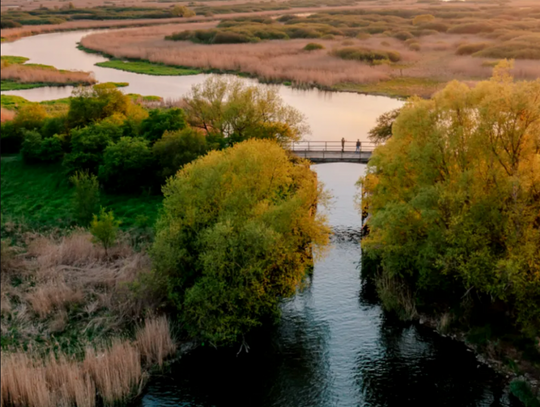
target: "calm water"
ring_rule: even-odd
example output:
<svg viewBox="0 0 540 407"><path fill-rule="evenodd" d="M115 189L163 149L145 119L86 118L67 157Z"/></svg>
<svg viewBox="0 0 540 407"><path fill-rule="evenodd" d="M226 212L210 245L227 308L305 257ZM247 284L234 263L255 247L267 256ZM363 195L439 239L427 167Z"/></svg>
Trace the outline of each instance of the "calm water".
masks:
<svg viewBox="0 0 540 407"><path fill-rule="evenodd" d="M89 71L94 72L95 78L101 82L127 82L131 85L121 90L127 93L135 93L145 95L155 95L168 99L178 99L189 91L192 85L203 81L208 75L180 76L150 76L94 66L95 63L108 60L98 55L85 53L75 48L78 41L93 31L73 32L47 34L24 38L13 43L1 43L1 55L15 55L30 58L29 62L52 65L61 69ZM366 134L373 126L377 117L384 112L400 107L404 102L390 98L349 93L334 93L315 90L297 90L284 86L278 86L281 95L287 104L295 107L306 115L307 121L311 127L311 140L340 140L344 136L347 140L366 139ZM72 87L49 87L18 91L2 92L3 93L21 96L33 101L51 100L71 96Z"/></svg>
<svg viewBox="0 0 540 407"><path fill-rule="evenodd" d="M473 354L460 344L439 336L424 328L398 322L384 314L373 295L362 283L359 270L360 250L356 235L360 222L353 200L356 190L354 184L365 170L365 166L353 164L326 164L313 167L334 197L333 205L328 210L329 220L335 231L332 247L326 257L315 264L314 273L304 290L283 305L281 322L249 337L250 352L236 356L237 349L216 350L201 347L184 356L165 377L153 377L143 396L135 403L134 407L178 406L201 407L257 406L303 407L360 406L364 407L419 406L480 407L519 406L518 402L503 391L501 378L489 369L478 364ZM1 45L2 55L17 55L31 58L31 62L49 64L59 68L93 71L99 81L130 82L126 92L177 98L186 93L193 84L203 81L206 75L182 77L154 77L95 67L95 63L106 59L78 51L74 45L87 33L74 32L40 35ZM300 92L280 85L280 92L285 101L305 113L312 130L311 140L365 139L365 135L380 114L400 106L402 102L387 98L343 93L327 93L314 90ZM35 101L46 100L69 96L72 90L68 87L7 92Z"/></svg>

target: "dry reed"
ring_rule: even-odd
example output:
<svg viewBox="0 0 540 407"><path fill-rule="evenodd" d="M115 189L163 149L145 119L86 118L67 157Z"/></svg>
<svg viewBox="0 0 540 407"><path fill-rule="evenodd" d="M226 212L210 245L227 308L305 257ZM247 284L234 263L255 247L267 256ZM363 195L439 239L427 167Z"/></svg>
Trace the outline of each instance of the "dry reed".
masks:
<svg viewBox="0 0 540 407"><path fill-rule="evenodd" d="M170 329L168 321L165 317L161 317L157 319L147 320L144 327L139 330L136 337L136 343L146 365L152 365L156 364L161 367L166 357L174 353L177 347L171 339Z"/></svg>
<svg viewBox="0 0 540 407"><path fill-rule="evenodd" d="M0 122L10 121L14 119L16 114L15 112L1 107L0 112Z"/></svg>
<svg viewBox="0 0 540 407"><path fill-rule="evenodd" d="M22 65L15 65L3 66L0 73L1 80L10 80L22 83L44 83L67 84L80 84L89 85L97 82L90 72L62 71L54 69Z"/></svg>

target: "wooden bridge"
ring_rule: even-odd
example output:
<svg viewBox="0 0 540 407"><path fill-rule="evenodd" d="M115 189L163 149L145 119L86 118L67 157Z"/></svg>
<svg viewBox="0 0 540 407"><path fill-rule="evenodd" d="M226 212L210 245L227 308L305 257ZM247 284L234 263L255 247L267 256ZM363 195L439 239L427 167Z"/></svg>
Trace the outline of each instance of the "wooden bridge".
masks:
<svg viewBox="0 0 540 407"><path fill-rule="evenodd" d="M290 150L300 157L307 159L314 163L335 163L339 162L350 163L368 163L376 144L368 142L361 142L360 148L357 151L356 141L346 141L343 145L341 141L303 141L292 143Z"/></svg>

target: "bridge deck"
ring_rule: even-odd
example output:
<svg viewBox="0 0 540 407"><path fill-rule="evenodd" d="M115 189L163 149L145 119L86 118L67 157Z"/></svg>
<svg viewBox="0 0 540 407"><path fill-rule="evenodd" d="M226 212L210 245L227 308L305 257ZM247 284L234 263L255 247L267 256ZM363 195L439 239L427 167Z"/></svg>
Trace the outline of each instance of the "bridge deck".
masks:
<svg viewBox="0 0 540 407"><path fill-rule="evenodd" d="M307 159L314 163L334 163L338 162L353 163L367 163L372 155L371 151L363 151L359 152L351 151L324 151L302 150L294 149L293 153L302 158Z"/></svg>
<svg viewBox="0 0 540 407"><path fill-rule="evenodd" d="M367 163L371 156L372 152L376 146L375 143L363 141L360 144L360 152L356 152L356 146L357 142L353 141L326 141L310 140L291 143L290 148L292 152L298 156L309 160L314 163L333 163L337 162L354 163Z"/></svg>

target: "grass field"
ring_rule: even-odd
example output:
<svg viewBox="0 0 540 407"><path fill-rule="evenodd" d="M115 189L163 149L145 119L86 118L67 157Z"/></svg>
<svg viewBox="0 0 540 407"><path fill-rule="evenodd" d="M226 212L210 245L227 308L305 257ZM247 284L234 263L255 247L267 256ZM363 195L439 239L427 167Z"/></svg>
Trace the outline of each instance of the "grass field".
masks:
<svg viewBox="0 0 540 407"><path fill-rule="evenodd" d="M142 61L132 61L113 60L95 64L100 67L111 68L131 72L150 75L163 76L172 76L195 75L203 72L199 69L185 68L153 63Z"/></svg>
<svg viewBox="0 0 540 407"><path fill-rule="evenodd" d="M34 228L47 227L66 227L73 225L71 200L73 191L66 177L60 164L44 165L28 165L21 161L19 156L3 157L1 161L1 207L3 219L23 222ZM141 219L145 218L144 222L150 225L154 224L163 197L152 195L139 196L131 195L112 195L101 193L101 205L114 211L116 218L122 221L122 227L126 229L141 223Z"/></svg>

